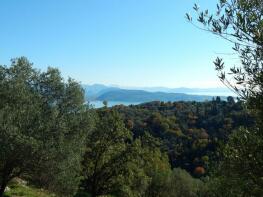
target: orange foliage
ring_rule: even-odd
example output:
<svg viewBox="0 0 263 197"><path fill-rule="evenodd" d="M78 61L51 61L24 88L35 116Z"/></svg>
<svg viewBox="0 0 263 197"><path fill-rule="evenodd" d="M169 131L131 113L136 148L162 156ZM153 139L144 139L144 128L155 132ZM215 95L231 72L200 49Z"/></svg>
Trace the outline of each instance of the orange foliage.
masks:
<svg viewBox="0 0 263 197"><path fill-rule="evenodd" d="M203 175L204 173L205 175L205 169L203 167L199 166L195 168L194 173L199 176Z"/></svg>

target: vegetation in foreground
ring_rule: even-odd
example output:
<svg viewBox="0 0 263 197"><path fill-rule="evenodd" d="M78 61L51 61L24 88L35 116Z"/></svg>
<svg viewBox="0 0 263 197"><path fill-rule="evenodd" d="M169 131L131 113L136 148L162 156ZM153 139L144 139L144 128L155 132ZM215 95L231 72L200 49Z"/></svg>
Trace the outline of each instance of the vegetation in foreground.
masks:
<svg viewBox="0 0 263 197"><path fill-rule="evenodd" d="M263 192L262 172L263 160L263 138L262 134L263 100L262 90L263 78L263 22L262 14L263 6L261 0L219 0L216 16L206 11L200 11L197 5L193 7L198 14L198 20L206 30L234 43L234 50L239 55L241 62L241 67L231 67L230 75L226 74L223 60L219 58L214 62L220 79L237 93L242 101L237 103L230 98L225 103L217 99L209 103L158 103L126 108L119 107L110 109L106 107L98 110L91 109L84 104L84 94L80 84L71 79L63 80L58 70L50 67L45 73L34 69L31 63L24 57L12 60L11 66L0 66L0 147L0 196L4 195L5 188L15 177L19 177L58 196L74 196L77 192L80 197L90 193L92 197L103 195L126 196L143 196L148 197L165 196L262 196ZM6 195L43 195L41 190L14 185L12 191L7 191ZM192 18L187 15L188 20L192 22Z"/></svg>

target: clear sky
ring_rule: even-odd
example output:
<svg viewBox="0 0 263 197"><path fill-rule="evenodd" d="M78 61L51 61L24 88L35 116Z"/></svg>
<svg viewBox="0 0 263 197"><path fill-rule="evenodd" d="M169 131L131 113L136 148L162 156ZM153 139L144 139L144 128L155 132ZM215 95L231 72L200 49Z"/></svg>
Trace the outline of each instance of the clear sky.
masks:
<svg viewBox="0 0 263 197"><path fill-rule="evenodd" d="M200 87L214 87L221 86L214 70L213 59L220 53L231 52L230 46L224 41L205 32L198 30L186 21L185 12L193 12L192 5L197 2L203 8L215 9L217 0L22 0L0 0L0 64L9 65L9 60L14 57L25 56L38 68L44 70L49 66L59 67L64 77L70 76L85 84L99 83L123 86L133 86Z"/></svg>

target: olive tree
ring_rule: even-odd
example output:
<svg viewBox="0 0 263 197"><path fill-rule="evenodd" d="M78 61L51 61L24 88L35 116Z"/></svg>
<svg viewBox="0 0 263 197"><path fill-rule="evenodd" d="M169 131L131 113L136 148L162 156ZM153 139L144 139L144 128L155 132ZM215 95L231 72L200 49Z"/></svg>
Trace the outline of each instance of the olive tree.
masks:
<svg viewBox="0 0 263 197"><path fill-rule="evenodd" d="M256 119L256 124L251 128L241 128L237 130L230 136L230 140L223 149L223 153L224 157L219 166L219 172L215 180L215 196L219 195L220 191L222 195L235 196L262 196L263 192L262 188L263 186L262 178L263 154L262 150L263 142L262 124L263 110L263 4L262 0L219 0L216 13L212 13L208 10L202 10L195 4L194 9L197 13L198 26L189 14L186 15L187 19L193 24L199 28L212 33L228 41L233 44L233 51L239 58L239 65L231 65L228 69L222 58L217 58L214 62L215 68L218 72L219 79L228 87L232 90L243 100Z"/></svg>
<svg viewBox="0 0 263 197"><path fill-rule="evenodd" d="M0 196L2 196L6 186L11 179L18 176L24 177L65 196L69 196L73 194L77 188L80 180L81 161L85 143L86 135L90 127L90 116L87 108L83 105L84 101L83 91L80 85L72 79L63 80L58 70L54 68L49 68L45 73L32 68L33 65L26 58L22 57L11 60L11 66L0 66L0 147Z"/></svg>

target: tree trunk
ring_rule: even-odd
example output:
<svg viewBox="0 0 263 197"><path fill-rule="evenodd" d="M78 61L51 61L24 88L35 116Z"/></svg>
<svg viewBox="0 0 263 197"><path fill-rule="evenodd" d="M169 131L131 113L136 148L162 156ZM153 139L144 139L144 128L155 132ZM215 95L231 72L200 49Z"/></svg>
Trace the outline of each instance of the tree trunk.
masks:
<svg viewBox="0 0 263 197"><path fill-rule="evenodd" d="M97 192L96 191L95 186L93 186L91 192L91 197L96 197L97 196ZM0 195L0 197L1 197L1 196Z"/></svg>
<svg viewBox="0 0 263 197"><path fill-rule="evenodd" d="M7 185L6 181L3 181L0 187L0 197L3 197L5 189Z"/></svg>
<svg viewBox="0 0 263 197"><path fill-rule="evenodd" d="M3 170L3 174L1 178L2 181L0 183L0 197L3 197L5 189L6 189L7 184L11 179L11 174L13 170L13 169L9 163L7 163L3 169L2 172Z"/></svg>

